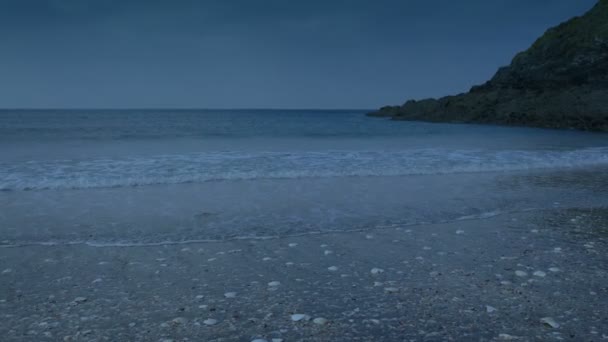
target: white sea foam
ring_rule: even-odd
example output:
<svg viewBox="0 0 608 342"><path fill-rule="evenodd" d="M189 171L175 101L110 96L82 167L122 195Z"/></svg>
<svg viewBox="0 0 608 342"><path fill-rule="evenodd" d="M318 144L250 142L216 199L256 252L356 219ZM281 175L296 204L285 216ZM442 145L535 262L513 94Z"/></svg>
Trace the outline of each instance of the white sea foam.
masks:
<svg viewBox="0 0 608 342"><path fill-rule="evenodd" d="M392 176L437 174L513 171L552 168L566 168L608 165L608 148L595 148L562 151L550 150L469 150L419 149L399 151L336 151L287 153L283 152L215 152L173 155L162 155L119 159L55 160L0 163L0 191L18 190L69 189L124 187L164 184L195 183L213 181L298 178Z"/></svg>

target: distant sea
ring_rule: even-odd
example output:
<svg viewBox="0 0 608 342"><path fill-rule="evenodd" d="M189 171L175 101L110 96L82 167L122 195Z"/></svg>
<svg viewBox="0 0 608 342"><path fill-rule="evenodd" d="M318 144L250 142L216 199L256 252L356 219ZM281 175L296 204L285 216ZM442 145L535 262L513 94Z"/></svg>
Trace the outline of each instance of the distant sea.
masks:
<svg viewBox="0 0 608 342"><path fill-rule="evenodd" d="M190 241L296 235L456 220L551 207L597 205L608 200L591 188L574 187L559 176L608 166L608 137L602 134L525 128L395 121L366 117L361 110L1 110L0 116L0 240L3 245L85 243L93 245L184 243Z"/></svg>

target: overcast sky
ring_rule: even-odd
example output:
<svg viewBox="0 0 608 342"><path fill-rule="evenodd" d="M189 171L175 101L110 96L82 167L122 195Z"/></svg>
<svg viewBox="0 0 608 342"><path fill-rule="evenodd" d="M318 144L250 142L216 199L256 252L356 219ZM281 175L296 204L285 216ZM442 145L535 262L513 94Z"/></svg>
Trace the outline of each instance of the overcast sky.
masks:
<svg viewBox="0 0 608 342"><path fill-rule="evenodd" d="M515 53L526 48L548 28L592 8L595 0L213 0L0 0L0 107L158 108L373 108L387 104L399 104L410 98L434 97L465 91L491 77L499 66L507 64Z"/></svg>

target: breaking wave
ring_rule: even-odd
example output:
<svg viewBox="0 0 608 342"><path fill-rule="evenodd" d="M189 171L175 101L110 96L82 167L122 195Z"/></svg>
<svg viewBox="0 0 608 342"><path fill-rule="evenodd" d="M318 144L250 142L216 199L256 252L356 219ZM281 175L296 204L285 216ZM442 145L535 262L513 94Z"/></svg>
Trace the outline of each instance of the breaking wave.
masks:
<svg viewBox="0 0 608 342"><path fill-rule="evenodd" d="M13 163L0 163L0 191L126 187L162 184L196 183L215 181L363 176L395 176L528 170L548 168L552 169L608 165L608 147L560 151L550 150L505 150L499 151L475 150L422 149L398 151L334 151L289 153L283 152L219 152L141 157L117 159L69 160L32 161Z"/></svg>

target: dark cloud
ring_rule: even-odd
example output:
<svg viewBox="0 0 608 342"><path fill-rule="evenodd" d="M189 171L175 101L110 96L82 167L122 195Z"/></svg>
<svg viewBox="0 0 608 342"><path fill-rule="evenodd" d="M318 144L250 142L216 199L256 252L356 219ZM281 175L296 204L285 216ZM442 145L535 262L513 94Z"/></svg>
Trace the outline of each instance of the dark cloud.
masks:
<svg viewBox="0 0 608 342"><path fill-rule="evenodd" d="M474 0L464 1L442 0L319 0L297 1L273 0L180 0L0 0L0 107L351 107L370 108L389 103L399 103L410 97L419 98L463 91L491 76L498 66L508 63L514 53L525 48L547 28L589 9L596 0Z"/></svg>

